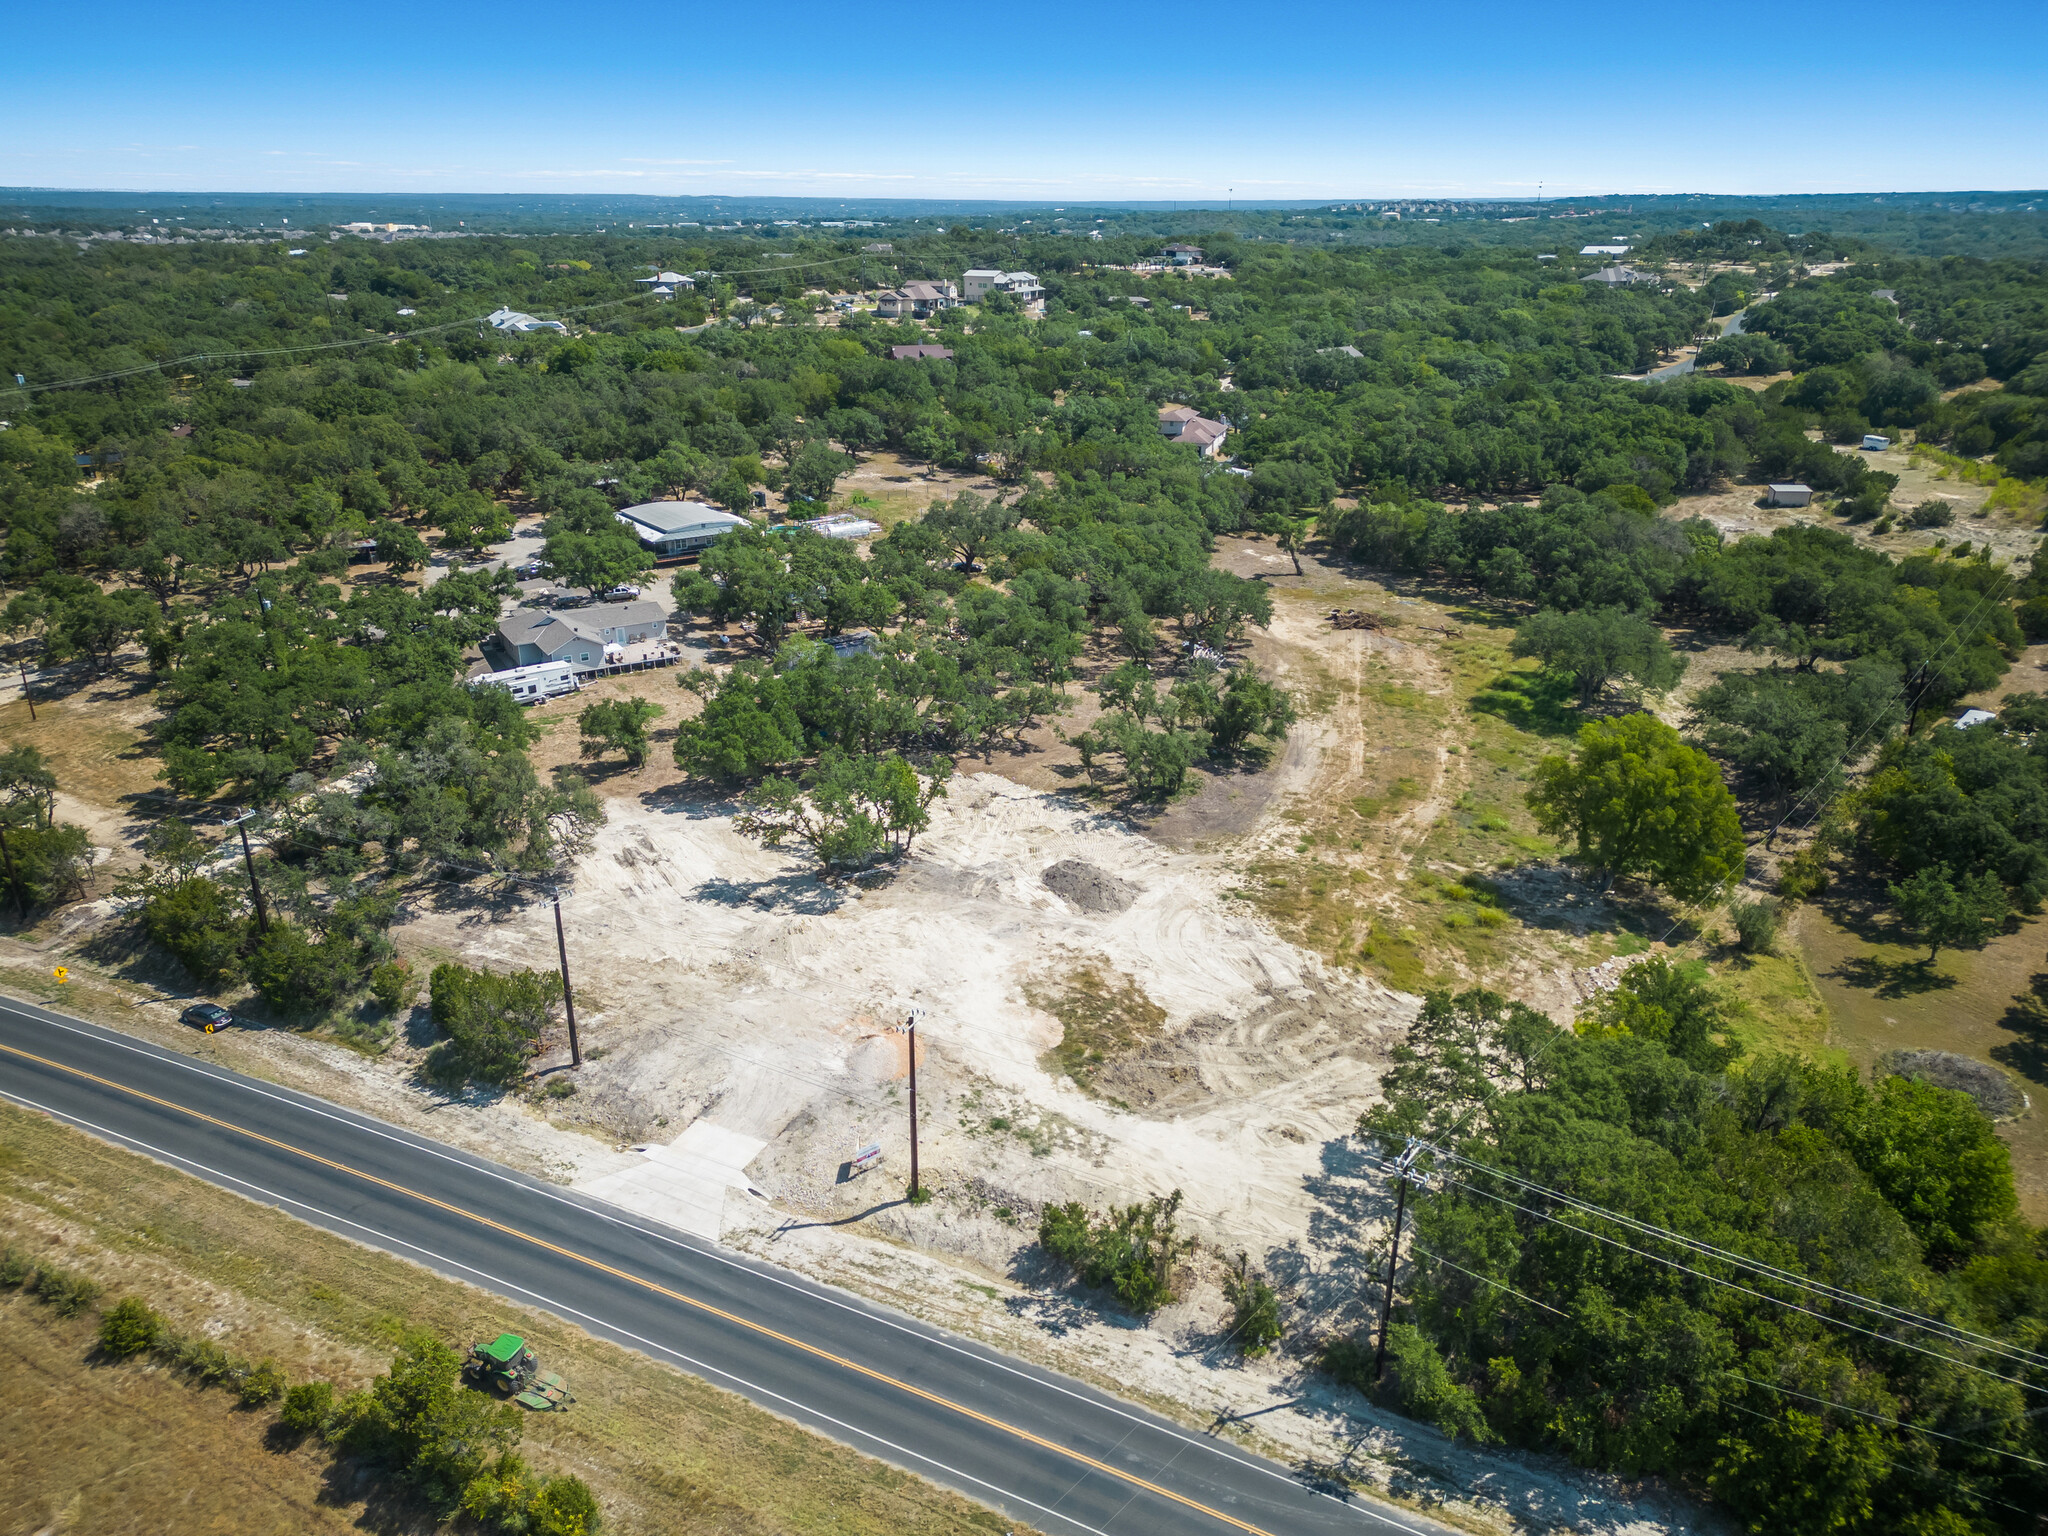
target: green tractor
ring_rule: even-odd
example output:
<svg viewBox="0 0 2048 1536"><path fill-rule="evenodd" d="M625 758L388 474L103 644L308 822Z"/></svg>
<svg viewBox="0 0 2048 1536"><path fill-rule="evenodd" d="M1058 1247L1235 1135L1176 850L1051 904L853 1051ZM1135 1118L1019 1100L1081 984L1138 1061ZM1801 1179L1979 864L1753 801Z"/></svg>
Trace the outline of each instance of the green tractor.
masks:
<svg viewBox="0 0 2048 1536"><path fill-rule="evenodd" d="M574 1400L565 1381L557 1375L541 1371L538 1358L521 1337L504 1332L488 1344L474 1344L462 1371L467 1384L506 1397L532 1411L560 1411Z"/></svg>

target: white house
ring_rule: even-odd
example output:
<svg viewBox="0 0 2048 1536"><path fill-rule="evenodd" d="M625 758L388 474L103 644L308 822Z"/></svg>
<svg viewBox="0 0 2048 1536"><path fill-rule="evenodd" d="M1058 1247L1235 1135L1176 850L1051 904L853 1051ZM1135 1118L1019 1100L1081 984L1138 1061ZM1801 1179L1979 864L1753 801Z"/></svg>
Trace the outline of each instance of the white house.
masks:
<svg viewBox="0 0 2048 1536"><path fill-rule="evenodd" d="M666 501L640 504L618 511L615 516L635 533L643 545L660 558L672 558L698 552L731 529L749 524L746 518L697 501Z"/></svg>
<svg viewBox="0 0 2048 1536"><path fill-rule="evenodd" d="M1767 485L1767 504L1774 506L1803 507L1810 504L1813 493L1809 487L1800 483L1772 483Z"/></svg>
<svg viewBox="0 0 2048 1536"><path fill-rule="evenodd" d="M668 616L658 603L642 600L556 613L522 612L500 621L494 639L496 648L510 658L516 669L552 662L565 662L579 669L603 666L611 655L629 645L665 640Z"/></svg>
<svg viewBox="0 0 2048 1536"><path fill-rule="evenodd" d="M1967 729L1976 725L1993 722L1998 718L1995 712L1979 708L1972 708L1963 712L1953 723L1955 729Z"/></svg>
<svg viewBox="0 0 2048 1536"><path fill-rule="evenodd" d="M978 303L990 291L1008 292L1021 303L1028 304L1043 298L1044 290L1034 275L1027 272L1005 272L995 269L973 269L964 273L961 286L967 303Z"/></svg>
<svg viewBox="0 0 2048 1536"><path fill-rule="evenodd" d="M689 276L671 271L664 270L636 280L640 284L647 286L651 289L667 288L671 291L694 288L694 280Z"/></svg>
<svg viewBox="0 0 2048 1536"><path fill-rule="evenodd" d="M502 307L487 317L487 323L501 331L523 333L545 330L566 333L567 327L560 321L538 319L530 315Z"/></svg>
<svg viewBox="0 0 2048 1536"><path fill-rule="evenodd" d="M1205 252L1199 247L1178 243L1165 245L1163 254L1172 264L1184 266L1201 264Z"/></svg>
<svg viewBox="0 0 2048 1536"><path fill-rule="evenodd" d="M1227 423L1202 417L1190 407L1180 405L1161 407L1158 413L1159 429L1162 435L1177 443L1196 447L1202 456L1213 459L1221 456L1223 442L1230 429Z"/></svg>
<svg viewBox="0 0 2048 1536"><path fill-rule="evenodd" d="M1590 244L1583 247L1579 253L1582 256L1622 256L1628 254L1632 247L1626 244Z"/></svg>

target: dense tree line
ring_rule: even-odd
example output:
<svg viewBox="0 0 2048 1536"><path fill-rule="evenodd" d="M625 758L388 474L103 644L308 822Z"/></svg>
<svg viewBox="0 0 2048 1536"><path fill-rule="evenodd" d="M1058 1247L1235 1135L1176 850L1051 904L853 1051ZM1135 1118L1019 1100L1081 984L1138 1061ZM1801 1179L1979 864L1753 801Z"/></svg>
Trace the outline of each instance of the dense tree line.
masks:
<svg viewBox="0 0 2048 1536"><path fill-rule="evenodd" d="M1671 1478L1725 1505L1753 1531L1866 1533L2028 1530L2048 1496L2048 1440L2033 1409L2048 1384L2037 1352L2048 1335L2048 1235L2018 1218L2008 1152L1983 1114L1965 1094L1894 1076L1877 1081L1779 1054L1738 1059L1712 993L1677 966L1640 962L1566 1034L1534 1011L1483 992L1432 994L1360 1130L1391 1155L1419 1135L1455 1156L1425 1155L1433 1183L1410 1193L1417 1243L1401 1291L1385 1394L1454 1434L1553 1449L1588 1465ZM1794 1288L1790 1276L1932 1319L1932 1328L1889 1325L1832 1294ZM1331 1364L1371 1385L1370 1340L1340 1343Z"/></svg>

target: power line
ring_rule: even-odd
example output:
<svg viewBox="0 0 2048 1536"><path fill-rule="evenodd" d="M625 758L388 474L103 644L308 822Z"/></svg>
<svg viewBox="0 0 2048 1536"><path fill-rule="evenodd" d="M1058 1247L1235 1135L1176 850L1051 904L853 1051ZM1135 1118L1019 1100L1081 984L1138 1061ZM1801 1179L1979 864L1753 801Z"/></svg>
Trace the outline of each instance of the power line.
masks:
<svg viewBox="0 0 2048 1536"><path fill-rule="evenodd" d="M1803 1289L1822 1298L1863 1309L1890 1321L1936 1333L1960 1345L1995 1353L2022 1365L2048 1366L2048 1356L1978 1333L1791 1272L1744 1254L1619 1213L1473 1159L1455 1151L1431 1147L1433 1151L1582 1212L1686 1248L1704 1257L1716 1259L1749 1270L1764 1278Z"/></svg>
<svg viewBox="0 0 2048 1536"><path fill-rule="evenodd" d="M1903 1339L1896 1338L1750 1287L1580 1226L1543 1211L1537 1210L1439 1170L1435 1176L1481 1197L1639 1257L1757 1299L1806 1315L1824 1324L1848 1329L1887 1344L1923 1354L1957 1367L1989 1376L2029 1391L2048 1394L2048 1387L2039 1386L2018 1377L2010 1376Z"/></svg>
<svg viewBox="0 0 2048 1536"><path fill-rule="evenodd" d="M1954 1473L1943 1472L1938 1468L1917 1467L1880 1456L1887 1466L1922 1478L1932 1473L1967 1491L1971 1497L2031 1516L2037 1513L1986 1495ZM1762 1413L1730 1400L1719 1405L1783 1429L1782 1422L1774 1416Z"/></svg>
<svg viewBox="0 0 2048 1536"><path fill-rule="evenodd" d="M1837 1401L1825 1399L1751 1378L1734 1371L1723 1369L1720 1374L1769 1390L1860 1416L1902 1431L1930 1436L1991 1454L2010 1458L2038 1467L2048 1468L2047 1461L1992 1447L1919 1425L1909 1424Z"/></svg>

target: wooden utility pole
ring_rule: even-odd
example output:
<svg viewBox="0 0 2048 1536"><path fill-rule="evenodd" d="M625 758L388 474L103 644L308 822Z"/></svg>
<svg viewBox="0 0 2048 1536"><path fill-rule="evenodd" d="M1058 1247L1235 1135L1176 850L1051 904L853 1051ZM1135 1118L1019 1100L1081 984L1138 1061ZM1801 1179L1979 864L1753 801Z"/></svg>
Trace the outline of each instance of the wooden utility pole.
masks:
<svg viewBox="0 0 2048 1536"><path fill-rule="evenodd" d="M25 660L18 660L22 682L23 696L28 705L33 722L36 718L36 711L28 676L26 672Z"/></svg>
<svg viewBox="0 0 2048 1536"><path fill-rule="evenodd" d="M259 934L267 934L267 915L253 863L253 854L246 830L246 823L254 813L246 811L232 823L238 829L251 888L252 898Z"/></svg>
<svg viewBox="0 0 2048 1536"><path fill-rule="evenodd" d="M909 1105L910 1127L910 1198L914 1203L920 1191L917 1096L917 1048L916 1025L917 1015L913 1012L907 1023L909 1043Z"/></svg>
<svg viewBox="0 0 2048 1536"><path fill-rule="evenodd" d="M565 938L559 891L551 891L558 942L558 953L564 992L565 1011L572 1056L572 1067L580 1067L582 1060L573 1003L573 996L567 963Z"/></svg>
<svg viewBox="0 0 2048 1536"><path fill-rule="evenodd" d="M1383 1379L1388 1334L1408 1186L1408 1172L1420 1148L1418 1144L1412 1141L1396 1165L1399 1181L1396 1213L1375 1356L1375 1382Z"/></svg>

